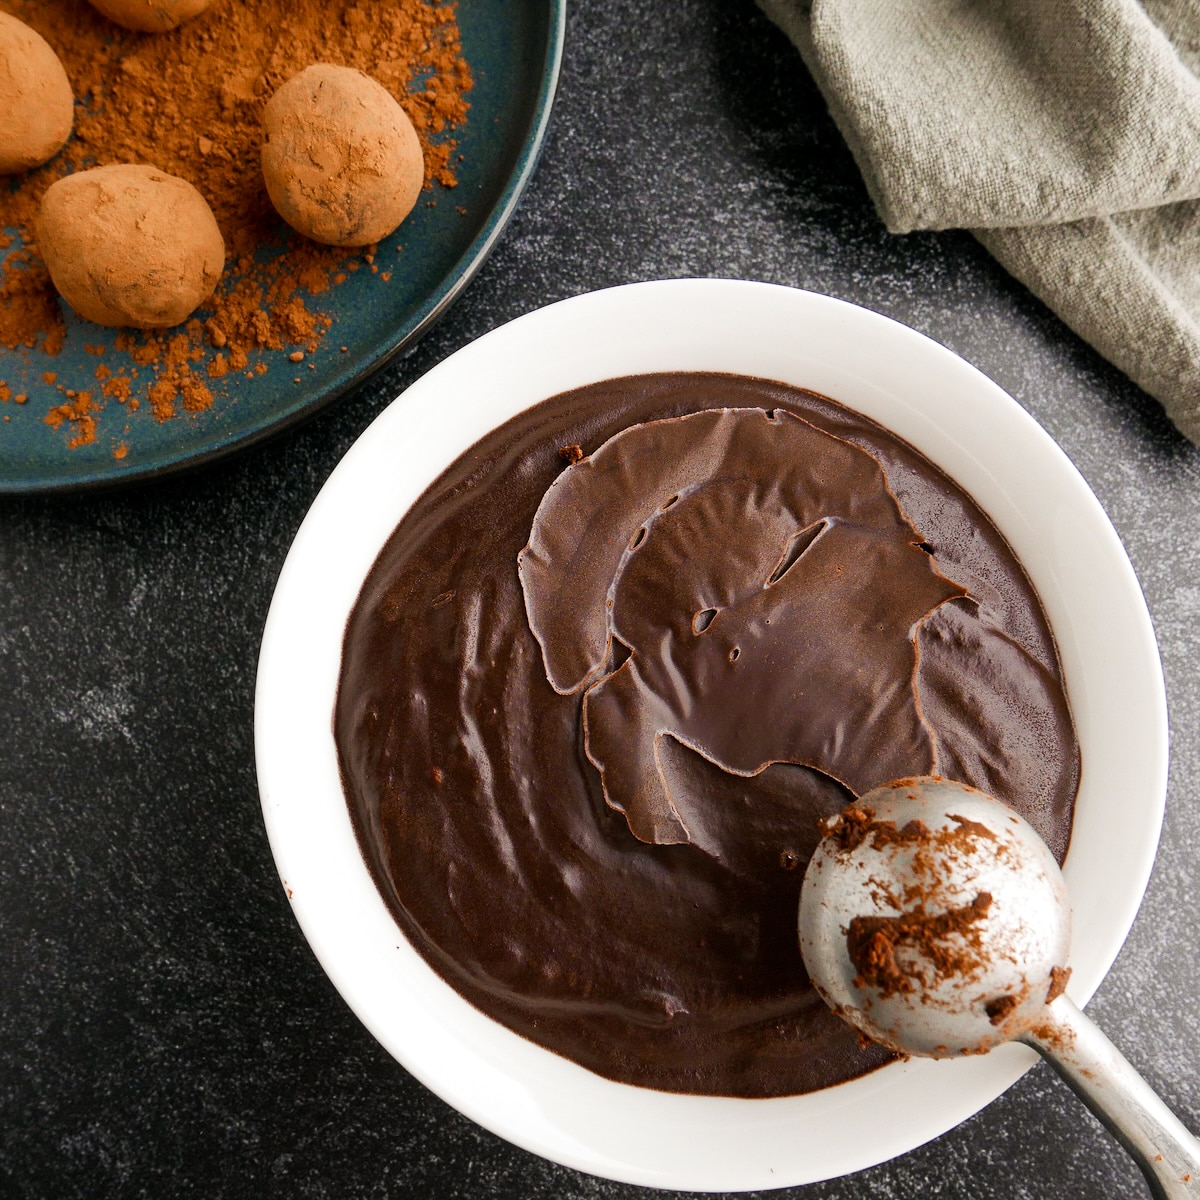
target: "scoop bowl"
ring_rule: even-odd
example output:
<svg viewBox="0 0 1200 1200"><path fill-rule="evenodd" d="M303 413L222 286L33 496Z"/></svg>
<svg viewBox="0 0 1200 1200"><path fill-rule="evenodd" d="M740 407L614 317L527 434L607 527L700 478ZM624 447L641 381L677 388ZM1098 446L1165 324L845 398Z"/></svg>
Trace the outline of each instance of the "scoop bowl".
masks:
<svg viewBox="0 0 1200 1200"><path fill-rule="evenodd" d="M1006 1041L1021 1041L1041 1054L1139 1163L1153 1195L1178 1200L1200 1199L1200 1144L1093 1023L1065 995L1071 919L1069 900L1056 860L1031 826L1002 802L965 785L933 776L896 781L867 793L831 822L807 869L800 895L799 944L813 985L834 1011L867 1037L901 1054L937 1058L984 1053Z"/></svg>
<svg viewBox="0 0 1200 1200"><path fill-rule="evenodd" d="M876 790L841 817L815 853L806 876L800 915L800 943L815 986L830 1006L869 1038L899 1053L938 1057L982 1052L1014 1038L1043 1018L1046 999L1063 975L1070 944L1071 912L1057 861L1031 826L1001 802L959 783L930 779L899 781Z"/></svg>

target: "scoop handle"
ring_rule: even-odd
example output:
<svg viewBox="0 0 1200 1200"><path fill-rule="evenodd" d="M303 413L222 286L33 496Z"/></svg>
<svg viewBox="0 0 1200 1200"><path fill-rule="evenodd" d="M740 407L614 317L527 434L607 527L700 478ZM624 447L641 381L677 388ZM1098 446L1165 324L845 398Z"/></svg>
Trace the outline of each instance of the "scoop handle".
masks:
<svg viewBox="0 0 1200 1200"><path fill-rule="evenodd" d="M1200 1142L1182 1123L1099 1028L1067 996L1060 996L1046 1008L1046 1021L1018 1038L1039 1053L1138 1162L1154 1195L1161 1200L1200 1200Z"/></svg>

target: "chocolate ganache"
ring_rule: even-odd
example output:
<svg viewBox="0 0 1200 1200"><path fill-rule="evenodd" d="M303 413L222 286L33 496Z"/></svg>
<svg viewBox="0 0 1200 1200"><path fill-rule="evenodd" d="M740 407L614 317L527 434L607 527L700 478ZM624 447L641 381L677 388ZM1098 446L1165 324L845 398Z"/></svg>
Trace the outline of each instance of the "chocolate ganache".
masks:
<svg viewBox="0 0 1200 1200"><path fill-rule="evenodd" d="M796 913L802 873L827 818L867 789L904 775L942 773L1009 801L1063 859L1078 782L1078 750L1053 638L1032 587L1011 550L971 498L903 440L827 398L770 381L716 374L672 373L607 380L545 401L493 431L451 466L408 512L375 563L348 623L334 725L346 796L364 857L395 919L428 963L475 1006L517 1032L609 1078L665 1090L745 1096L799 1094L857 1076L887 1060L829 1011L806 980L797 944Z"/></svg>

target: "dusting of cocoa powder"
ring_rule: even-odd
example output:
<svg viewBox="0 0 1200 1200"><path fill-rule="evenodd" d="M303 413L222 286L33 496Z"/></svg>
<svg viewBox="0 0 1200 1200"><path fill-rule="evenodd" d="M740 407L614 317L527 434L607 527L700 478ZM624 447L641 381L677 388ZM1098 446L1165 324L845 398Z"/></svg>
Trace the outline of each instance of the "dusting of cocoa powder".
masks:
<svg viewBox="0 0 1200 1200"><path fill-rule="evenodd" d="M844 809L824 830L841 852L853 852L869 838L875 848L882 849L887 846L921 842L929 837L930 832L927 826L918 819L911 820L902 827L898 827L895 822L876 819L873 810L855 805Z"/></svg>
<svg viewBox="0 0 1200 1200"><path fill-rule="evenodd" d="M994 841L996 836L987 826L957 814L946 814L953 824L933 830L918 818L899 826L894 821L879 819L870 807L852 804L823 826L823 832L841 854L852 854L869 841L874 851L903 850L910 856L910 870L915 883L907 884L899 897L885 891L882 899L901 911L896 916L860 916L853 918L846 930L847 953L857 973L854 985L875 987L885 997L931 987L950 977L970 977L983 971L987 965L980 926L993 904L991 894L981 891L967 904L931 912L928 904L937 898L945 863L970 853L979 839ZM932 979L922 973L932 970Z"/></svg>
<svg viewBox="0 0 1200 1200"><path fill-rule="evenodd" d="M221 381L232 374L253 375L267 369L258 352L287 349L312 354L331 325L318 298L363 265L378 273L375 256L316 245L285 229L266 196L259 163L262 109L279 84L317 60L357 68L379 81L398 100L418 131L425 162L426 188L455 186L456 131L466 120L472 76L462 54L454 4L427 0L262 0L254 5L218 0L205 13L180 28L154 35L130 33L74 0L0 0L0 11L12 14L42 34L63 61L77 101L75 132L63 150L43 168L4 181L0 252L6 251L0 276L0 381L6 360L28 362L29 349L56 356L68 335L50 280L38 254L31 228L42 195L55 179L82 168L107 163L149 163L196 186L213 210L228 250L224 279L202 316L164 334L124 332L112 342L130 361L99 364L93 379L67 379L60 388L65 400L44 415L49 424L68 427L70 447L92 442L106 401L134 410L144 402L160 421L211 407L221 396Z"/></svg>
<svg viewBox="0 0 1200 1200"><path fill-rule="evenodd" d="M840 853L852 853L869 839L875 849L882 850L892 847L907 847L914 852L913 870L916 875L935 874L939 855L947 855L952 859L959 853L969 852L977 839L995 841L995 835L987 826L957 814L946 814L954 825L932 830L917 817L898 827L894 821L878 819L873 809L856 803L848 806L831 819L823 818L820 823L822 835L829 838ZM938 854L930 856L930 850L935 850Z"/></svg>
<svg viewBox="0 0 1200 1200"><path fill-rule="evenodd" d="M1046 999L1048 1005L1065 993L1072 971L1070 967L1054 966L1051 970L1051 977Z"/></svg>
<svg viewBox="0 0 1200 1200"><path fill-rule="evenodd" d="M993 1025L1000 1026L1020 1004L1019 997L1012 995L1002 995L988 1001L984 1006L986 1014Z"/></svg>
<svg viewBox="0 0 1200 1200"><path fill-rule="evenodd" d="M68 424L72 430L68 446L72 448L94 441L95 436L95 427L98 408L93 402L92 393L86 392L67 392L68 399L65 403L51 407L46 417L47 424L56 429Z"/></svg>
<svg viewBox="0 0 1200 1200"><path fill-rule="evenodd" d="M986 917L992 903L992 895L980 891L969 904L934 913L927 912L922 905L895 916L857 916L850 921L846 936L848 955L857 973L855 987L874 986L884 998L933 986L940 980L971 975L985 969L987 962L978 925ZM924 979L917 964L897 955L902 948L912 949L919 955L921 963L933 967L934 979Z"/></svg>

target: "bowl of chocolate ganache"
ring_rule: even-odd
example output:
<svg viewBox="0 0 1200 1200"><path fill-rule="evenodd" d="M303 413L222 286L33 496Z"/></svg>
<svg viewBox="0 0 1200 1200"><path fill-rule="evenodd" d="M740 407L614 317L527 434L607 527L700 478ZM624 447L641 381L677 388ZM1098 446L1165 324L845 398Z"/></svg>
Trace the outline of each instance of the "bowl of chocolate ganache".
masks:
<svg viewBox="0 0 1200 1200"><path fill-rule="evenodd" d="M727 280L678 280L627 285L562 301L492 331L440 363L383 412L336 467L305 519L282 570L263 636L256 695L256 753L264 819L285 893L318 959L357 1016L407 1070L468 1117L524 1148L581 1171L648 1186L718 1192L808 1183L861 1169L910 1150L979 1111L1034 1062L1018 1045L960 1061L896 1061L858 1042L807 985L795 938L796 897L820 818L888 778L936 771L1005 797L1033 823L1062 862L1076 912L1069 992L1085 1004L1109 968L1130 927L1152 866L1166 793L1166 711L1158 653L1140 588L1111 524L1068 458L1010 396L953 353L897 322L837 300L777 285Z"/></svg>

